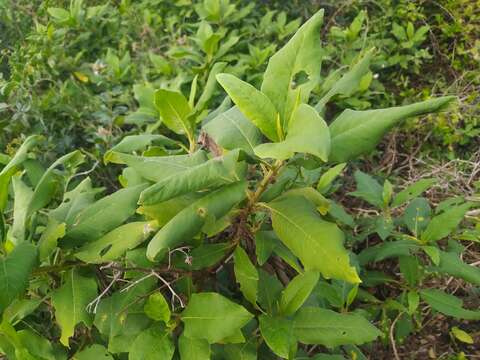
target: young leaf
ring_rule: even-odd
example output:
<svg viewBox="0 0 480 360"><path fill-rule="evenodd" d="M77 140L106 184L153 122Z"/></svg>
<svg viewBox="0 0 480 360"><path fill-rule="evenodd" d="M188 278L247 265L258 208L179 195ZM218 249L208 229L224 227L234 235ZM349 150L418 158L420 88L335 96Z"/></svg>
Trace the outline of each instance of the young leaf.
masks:
<svg viewBox="0 0 480 360"><path fill-rule="evenodd" d="M25 234L28 218L28 206L31 201L33 193L30 187L29 187L21 180L21 176L16 176L16 175L12 177L12 181L14 197L13 222L11 230L11 234L13 242L17 244L25 240Z"/></svg>
<svg viewBox="0 0 480 360"><path fill-rule="evenodd" d="M88 326L92 325L92 318L87 312L86 306L97 296L97 284L93 278L87 278L79 275L76 270L72 270L65 274L65 283L58 289L54 291L51 297L53 308L54 306L56 319L61 329L61 335L60 342L65 346L69 347L69 339L74 333L75 326L81 322Z"/></svg>
<svg viewBox="0 0 480 360"><path fill-rule="evenodd" d="M183 334L179 337L178 344L181 360L210 360L211 356L210 345L206 340L200 339L192 339L188 338Z"/></svg>
<svg viewBox="0 0 480 360"><path fill-rule="evenodd" d="M425 198L416 198L410 202L405 211L403 215L403 221L405 224L415 237L425 230L430 220L431 210L429 203Z"/></svg>
<svg viewBox="0 0 480 360"><path fill-rule="evenodd" d="M344 235L335 224L323 220L318 214L314 206L303 197L295 196L287 196L265 205L271 212L273 227L276 233L285 245L300 259L307 270L319 270L325 278L341 279L353 283L357 283L361 281L354 267L350 266L348 253L343 246Z"/></svg>
<svg viewBox="0 0 480 360"><path fill-rule="evenodd" d="M318 344L330 347L334 347L342 345L351 344L358 345L375 340L382 333L362 316L355 314L342 314L326 309L311 307L303 307L296 315L294 319L294 331L295 335L299 341L305 344Z"/></svg>
<svg viewBox="0 0 480 360"><path fill-rule="evenodd" d="M384 109L362 111L348 110L343 111L329 126L331 135L331 148L330 161L337 162L345 162L373 150L385 133L398 123L404 119L410 117L438 111L442 109L456 97L442 97L400 107L395 107Z"/></svg>
<svg viewBox="0 0 480 360"><path fill-rule="evenodd" d="M321 176L319 181L317 185L317 189L321 194L325 194L330 188L332 183L341 173L345 167L347 163L342 163L336 165L329 169Z"/></svg>
<svg viewBox="0 0 480 360"><path fill-rule="evenodd" d="M301 307L308 297L316 285L319 279L319 273L316 271L307 271L306 273L300 274L293 278L284 290L281 297L280 304L280 309L282 313L286 316L292 315Z"/></svg>
<svg viewBox="0 0 480 360"><path fill-rule="evenodd" d="M187 307L183 312L181 318L185 326L184 335L189 338L196 339L204 339L210 343L215 343L234 334L244 326L254 316L241 306L236 304L219 294L215 293L197 293L193 294Z"/></svg>
<svg viewBox="0 0 480 360"><path fill-rule="evenodd" d="M293 333L293 323L291 320L284 318L272 317L262 314L259 318L259 327L263 338L271 350L278 356L285 358L290 358L295 352L298 345Z"/></svg>
<svg viewBox="0 0 480 360"><path fill-rule="evenodd" d="M280 115L281 125L283 130L287 130L292 112L298 103L307 103L311 92L317 85L320 79L321 62L323 55L323 51L321 47L320 32L320 28L323 22L323 15L324 11L320 10L309 19L284 46L275 54L270 59L263 77L263 81L261 90L273 103ZM303 84L295 84L296 76L304 73L309 79Z"/></svg>
<svg viewBox="0 0 480 360"><path fill-rule="evenodd" d="M455 326L450 330L455 337L456 338L461 341L468 344L473 344L474 342L473 338L466 332L463 330Z"/></svg>
<svg viewBox="0 0 480 360"><path fill-rule="evenodd" d="M239 246L236 247L234 254L234 267L235 277L237 281L240 285L241 290L246 299L252 303L255 307L257 298L259 276L257 270L250 260L247 254L244 249Z"/></svg>
<svg viewBox="0 0 480 360"><path fill-rule="evenodd" d="M86 263L98 264L115 260L122 256L126 251L134 248L146 240L158 227L157 223L154 220L149 222L132 222L121 226L111 231L99 239L86 244L73 255Z"/></svg>
<svg viewBox="0 0 480 360"><path fill-rule="evenodd" d="M306 104L301 104L294 112L290 121L287 135L284 141L273 143L267 143L257 146L254 150L256 155L262 158L271 158L280 160L284 160L293 157L295 153L306 153L314 155L326 163L330 150L330 136L328 127L325 121L319 115L314 108Z"/></svg>
<svg viewBox="0 0 480 360"><path fill-rule="evenodd" d="M434 289L427 289L420 292L422 299L428 303L433 309L442 313L446 315L461 319L472 320L480 320L480 311L475 311L464 309L462 300L452 295L446 293L440 290Z"/></svg>
<svg viewBox="0 0 480 360"><path fill-rule="evenodd" d="M217 80L222 86L239 109L245 116L249 120L258 127L263 134L272 141L279 141L276 126L277 111L268 97L251 85L229 74L217 74Z"/></svg>
<svg viewBox="0 0 480 360"><path fill-rule="evenodd" d="M183 242L191 240L195 235L199 233L206 222L208 217L212 217L217 220L227 214L234 206L245 198L246 182L239 182L234 184L226 186L203 197L184 209L171 219L154 237L149 243L147 249L147 257L152 260L164 249L172 249Z"/></svg>
<svg viewBox="0 0 480 360"><path fill-rule="evenodd" d="M144 311L147 316L152 319L156 321L162 321L167 324L170 320L171 312L168 304L161 292L155 292L149 296L144 306Z"/></svg>
<svg viewBox="0 0 480 360"><path fill-rule="evenodd" d="M14 248L12 252L0 260L0 314L2 314L6 307L16 298L24 292L27 287L30 274L37 263L37 248L32 244L28 242L22 242Z"/></svg>
<svg viewBox="0 0 480 360"><path fill-rule="evenodd" d="M251 155L253 155L255 147L261 143L262 137L261 133L242 113L237 106L235 106L228 110L219 114L204 126L203 129L211 137L212 137L216 144L227 150L240 149Z"/></svg>

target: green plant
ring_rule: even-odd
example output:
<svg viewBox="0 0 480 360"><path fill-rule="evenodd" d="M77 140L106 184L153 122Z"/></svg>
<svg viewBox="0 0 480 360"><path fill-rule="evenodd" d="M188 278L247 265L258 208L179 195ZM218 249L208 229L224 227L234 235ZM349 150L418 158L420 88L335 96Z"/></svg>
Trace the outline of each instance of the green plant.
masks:
<svg viewBox="0 0 480 360"><path fill-rule="evenodd" d="M0 351L10 359L118 358L139 359L245 359L306 358L321 344L317 359L340 359L344 353L364 356L357 346L386 338L378 311L378 300L367 295L369 254L379 255L371 247L355 256L352 245L352 218L339 204L326 198L338 189L335 180L349 162L374 149L385 133L406 118L444 109L454 98L444 97L400 107L364 111L348 110L332 115L325 110L327 103L356 89L368 71L373 51L368 51L315 100L315 106L309 105L312 90L319 86L321 61L320 32L324 12L318 12L269 60L260 90L230 74L213 72L199 97L194 79L188 100L180 91L144 86L135 89L140 108L135 116L157 119L146 134L126 136L106 153L103 161L110 167L122 165L121 188L104 197L85 175L94 170L79 171L86 159L79 150L63 156L45 170L34 152L41 139L37 136L27 138L12 158L1 156L0 195L2 254L0 270ZM444 254L434 243L454 230L472 203L456 204L449 202L437 207L438 214L424 230L408 215L400 226L410 229L409 242L423 249L442 268ZM430 181L417 184L393 197L393 187L386 181L383 187L365 174L357 173L358 187L355 195L382 209L384 229L374 228L385 240L391 235L392 209L421 194ZM407 283L410 310L415 311L419 266L406 256L399 261ZM442 299L448 296L435 290L420 290L421 297L434 309L450 315L465 312L475 319L477 312L464 309L455 301L454 313L441 307ZM205 114L214 76L236 105L228 109L228 100L210 114ZM477 272L463 263L458 271L444 271L455 276L471 279ZM448 258L456 265L460 260L445 253ZM446 222L447 230L435 224ZM8 196L11 183L14 196ZM120 65L112 53L111 61Z"/></svg>

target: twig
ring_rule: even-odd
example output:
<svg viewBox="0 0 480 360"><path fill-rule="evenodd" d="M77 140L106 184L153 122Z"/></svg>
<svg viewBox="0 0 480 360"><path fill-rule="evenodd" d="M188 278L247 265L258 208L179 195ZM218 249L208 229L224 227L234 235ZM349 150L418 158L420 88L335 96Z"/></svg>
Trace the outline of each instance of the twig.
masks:
<svg viewBox="0 0 480 360"><path fill-rule="evenodd" d="M391 343L395 359L397 360L401 360L398 353L394 337L394 328L396 323L403 314L403 312L400 312L397 316L392 323L390 328L389 335L390 343Z"/></svg>

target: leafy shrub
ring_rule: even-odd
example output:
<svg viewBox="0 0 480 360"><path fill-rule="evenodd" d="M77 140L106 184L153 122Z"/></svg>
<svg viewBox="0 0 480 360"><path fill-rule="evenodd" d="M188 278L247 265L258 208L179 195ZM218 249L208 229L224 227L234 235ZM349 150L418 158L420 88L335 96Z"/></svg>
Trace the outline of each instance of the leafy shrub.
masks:
<svg viewBox="0 0 480 360"><path fill-rule="evenodd" d="M322 55L319 34L324 12L318 12L269 60L260 90L231 74L220 73L215 76L236 106L225 103L205 117L203 103L210 91L208 79L201 95L191 86L189 99L177 90L146 88L152 116L161 118L153 127L161 132L127 136L105 154L104 163L122 165L121 188L105 197L86 175L96 168L83 171L85 156L78 150L62 156L45 170L35 155L42 138L36 135L27 138L13 157L1 156L0 189L2 256L0 270L0 349L10 359L116 358L143 359L170 359L305 358L320 344L318 359L339 359L344 351L362 356L357 346L386 338L385 328L392 315L401 318L402 329L421 321L420 300L439 313L466 319L479 319L478 311L463 308L461 299L426 285L434 274L448 274L478 285L478 269L463 263L458 255L463 250L458 241L450 241L447 251L439 242L456 231L473 202L455 199L437 205L434 213L426 200L419 197L433 182L424 179L394 195L393 186L386 180L382 186L365 173L356 172L357 190L351 194L379 209L380 216L355 220L339 203L326 198L338 190L336 180L348 162L372 150L386 132L408 117L441 110L454 98L443 97L400 107L362 111L346 109L331 117L324 107L334 98L348 93L366 75L372 52L368 51L311 106L311 92L318 84ZM402 277L397 296L384 302L367 291L393 279L368 265L397 257ZM361 251L360 242L374 232L384 241ZM470 229L457 238L468 240L478 239L478 233Z"/></svg>

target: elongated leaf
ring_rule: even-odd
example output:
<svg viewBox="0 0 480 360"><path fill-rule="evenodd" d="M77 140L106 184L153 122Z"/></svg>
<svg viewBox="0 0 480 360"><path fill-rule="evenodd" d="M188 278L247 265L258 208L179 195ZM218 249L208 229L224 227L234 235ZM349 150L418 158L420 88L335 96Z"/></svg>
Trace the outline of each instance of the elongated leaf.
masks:
<svg viewBox="0 0 480 360"><path fill-rule="evenodd" d="M355 314L342 314L326 309L311 307L303 307L297 314L294 319L294 332L299 341L306 344L319 344L329 347L333 347L341 345L352 344L358 345L375 340L382 333L362 316Z"/></svg>
<svg viewBox="0 0 480 360"><path fill-rule="evenodd" d="M422 234L421 237L422 241L428 242L432 242L437 241L447 236L454 231L463 219L466 213L473 205L472 203L467 203L457 206L451 207L439 215L433 217Z"/></svg>
<svg viewBox="0 0 480 360"><path fill-rule="evenodd" d="M442 97L400 107L395 107L384 109L362 111L346 110L341 113L333 122L329 127L331 136L331 151L330 160L336 162L345 162L373 150L384 134L401 121L407 118L441 110L449 103L455 99L454 97Z"/></svg>
<svg viewBox="0 0 480 360"><path fill-rule="evenodd" d="M318 214L314 206L302 197L294 196L287 196L265 205L271 211L273 228L282 241L300 260L307 270L319 270L324 277L344 280L353 283L357 283L361 281L354 267L350 266L348 253L343 246L344 235L335 224L323 220Z"/></svg>
<svg viewBox="0 0 480 360"><path fill-rule="evenodd" d="M190 137L193 131L191 120L188 118L192 111L187 99L179 92L161 89L155 92L155 104L159 112L163 122L168 128L178 134L184 134Z"/></svg>
<svg viewBox="0 0 480 360"><path fill-rule="evenodd" d="M395 207L402 205L410 200L415 198L422 194L426 190L436 183L436 179L422 179L409 186L397 194L393 199L392 206Z"/></svg>
<svg viewBox="0 0 480 360"><path fill-rule="evenodd" d="M262 136L260 131L244 116L237 106L236 106L220 114L214 118L203 127L210 137L212 137L216 144L227 150L240 149L251 155L253 155L255 147L261 143Z"/></svg>
<svg viewBox="0 0 480 360"><path fill-rule="evenodd" d="M134 248L146 240L158 227L157 223L154 220L149 222L132 222L121 226L113 230L97 240L88 243L79 249L74 255L79 259L87 263L102 263L116 260L126 252L126 251Z"/></svg>
<svg viewBox="0 0 480 360"><path fill-rule="evenodd" d="M15 173L19 165L21 165L27 158L28 151L39 143L42 137L37 135L32 135L27 138L22 144L15 154L13 158L4 166L0 172L0 212L4 210L7 201L8 195L8 188L10 181L11 176Z"/></svg>
<svg viewBox="0 0 480 360"><path fill-rule="evenodd" d="M440 260L439 266L436 269L437 271L462 279L475 285L480 286L480 268L467 264L462 261L457 254L440 251L439 250Z"/></svg>
<svg viewBox="0 0 480 360"><path fill-rule="evenodd" d="M37 262L37 248L32 244L28 242L22 242L8 255L4 258L0 260L0 315L4 311L7 306L16 298L24 292L27 287L30 274Z"/></svg>
<svg viewBox="0 0 480 360"><path fill-rule="evenodd" d="M425 301L434 309L446 315L461 319L472 320L480 320L480 311L475 311L464 309L462 300L452 295L446 293L440 290L434 289L429 289L420 291L421 298Z"/></svg>
<svg viewBox="0 0 480 360"><path fill-rule="evenodd" d="M130 350L128 357L129 360L168 360L172 359L175 349L168 331L162 326L156 324L140 333L135 339Z"/></svg>
<svg viewBox="0 0 480 360"><path fill-rule="evenodd" d="M314 155L326 162L330 151L330 136L328 127L326 123L320 116L313 107L306 104L301 104L294 112L290 121L287 135L284 141L276 143L268 143L257 146L254 150L256 155L262 158L272 158L280 160L284 160L294 156L295 153L306 153Z"/></svg>
<svg viewBox="0 0 480 360"><path fill-rule="evenodd" d="M240 174L237 173L239 151L233 151L224 156L212 159L202 164L190 168L178 174L175 174L153 185L146 189L141 193L139 202L144 205L150 205L168 200L175 197L192 192L201 190L218 188L223 185L234 183L240 180Z"/></svg>
<svg viewBox="0 0 480 360"><path fill-rule="evenodd" d="M209 344L206 340L200 339L192 339L188 338L182 334L179 338L178 344L180 355L181 360L210 360L211 353Z"/></svg>
<svg viewBox="0 0 480 360"><path fill-rule="evenodd" d="M317 190L322 194L324 194L330 189L331 185L336 178L341 174L346 165L345 163L341 163L329 169L324 173L321 176L317 185Z"/></svg>
<svg viewBox="0 0 480 360"><path fill-rule="evenodd" d="M67 228L67 233L64 239L70 244L81 244L98 239L109 231L119 226L127 219L134 214L140 193L145 189L146 185L139 185L134 187L122 189L112 194L101 199L87 207L76 216L75 221L71 226Z"/></svg>
<svg viewBox="0 0 480 360"><path fill-rule="evenodd" d="M197 293L193 294L187 307L182 314L181 318L185 326L184 335L189 338L196 339L204 339L211 343L215 343L234 334L242 328L242 327L254 316L241 306L236 304L219 294L215 293Z"/></svg>
<svg viewBox="0 0 480 360"><path fill-rule="evenodd" d="M280 308L282 313L287 316L293 315L303 304L306 300L316 285L319 279L319 273L316 271L307 271L306 273L300 274L293 278L285 289L282 293L280 304Z"/></svg>
<svg viewBox="0 0 480 360"><path fill-rule="evenodd" d="M321 47L320 30L323 20L323 10L320 10L309 19L296 33L288 42L285 46L270 58L267 68L265 72L261 90L272 101L280 115L282 127L286 131L292 113L297 102L308 103L308 99L311 91L318 83L320 79L321 62L323 55L323 51ZM302 74L308 75L308 79L305 83L299 84L295 83L296 77Z"/></svg>
<svg viewBox="0 0 480 360"><path fill-rule="evenodd" d="M41 236L38 244L39 250L39 259L42 261L46 260L53 252L57 246L58 239L62 238L65 234L66 230L66 223L59 223L54 217L50 217L48 221L47 225Z"/></svg>
<svg viewBox="0 0 480 360"><path fill-rule="evenodd" d="M188 207L184 209L169 221L154 237L147 246L147 258L153 260L161 250L170 248L171 249L179 245L183 242L191 240L195 235L199 233L206 222L208 217L215 219L219 219L228 213L234 206L245 198L246 182L240 182L235 184L229 185L213 192L198 200Z"/></svg>
<svg viewBox="0 0 480 360"><path fill-rule="evenodd" d="M253 265L244 249L239 246L238 245L234 253L234 267L235 277L237 281L240 285L241 290L246 299L256 306L257 295L258 291L258 285L259 277L258 272L254 265Z"/></svg>
<svg viewBox="0 0 480 360"><path fill-rule="evenodd" d="M219 62L214 64L210 72L209 73L208 78L202 93L200 97L196 103L194 107L196 111L200 111L206 108L216 89L218 85L217 86L216 76L224 70L227 65L227 62Z"/></svg>
<svg viewBox="0 0 480 360"><path fill-rule="evenodd" d="M25 240L27 222L28 220L28 216L27 211L32 198L33 192L30 187L29 187L21 180L21 176L13 176L12 180L14 196L14 205L13 222L11 232L13 238L12 240L17 244Z"/></svg>
<svg viewBox="0 0 480 360"><path fill-rule="evenodd" d="M277 111L269 98L264 94L251 85L229 74L220 74L216 76L218 81L228 94L232 100L247 119L251 121L266 137L273 141L278 141L279 137L277 131L276 123L277 115Z"/></svg>
<svg viewBox="0 0 480 360"><path fill-rule="evenodd" d="M61 329L61 335L60 342L65 346L69 347L69 339L74 333L75 326L81 322L88 326L92 324L92 318L87 312L86 306L97 296L97 286L94 278L87 278L79 275L76 270L70 270L65 277L65 283L53 293L51 297L53 306L55 310L55 317Z"/></svg>
<svg viewBox="0 0 480 360"><path fill-rule="evenodd" d="M297 346L297 342L293 333L293 321L285 318L277 318L262 314L259 318L259 325L262 336L269 347L275 354L283 358L288 358L294 354Z"/></svg>
<svg viewBox="0 0 480 360"><path fill-rule="evenodd" d="M134 169L139 175L145 179L156 182L161 181L173 175L187 170L191 167L199 165L207 161L207 154L203 151L199 151L188 155L163 156L155 157L143 157L115 152L111 152L107 161L119 164L124 164Z"/></svg>
<svg viewBox="0 0 480 360"><path fill-rule="evenodd" d="M156 134L143 134L139 135L133 135L125 136L120 142L105 153L104 159L108 162L110 152L130 153L136 151L144 150L148 146L153 144L159 146L174 146L178 143L162 135Z"/></svg>
<svg viewBox="0 0 480 360"><path fill-rule="evenodd" d="M54 162L45 172L35 188L31 201L28 207L27 216L29 216L49 203L62 180L58 176L53 173L55 169L60 166L68 167L69 166L74 167L80 164L84 161L84 155L78 150L63 156Z"/></svg>
<svg viewBox="0 0 480 360"><path fill-rule="evenodd" d="M325 106L334 96L339 95L349 96L358 90L360 82L364 76L368 73L371 59L373 55L373 49L371 49L338 80L334 84L330 89L319 101L315 107L320 113Z"/></svg>

